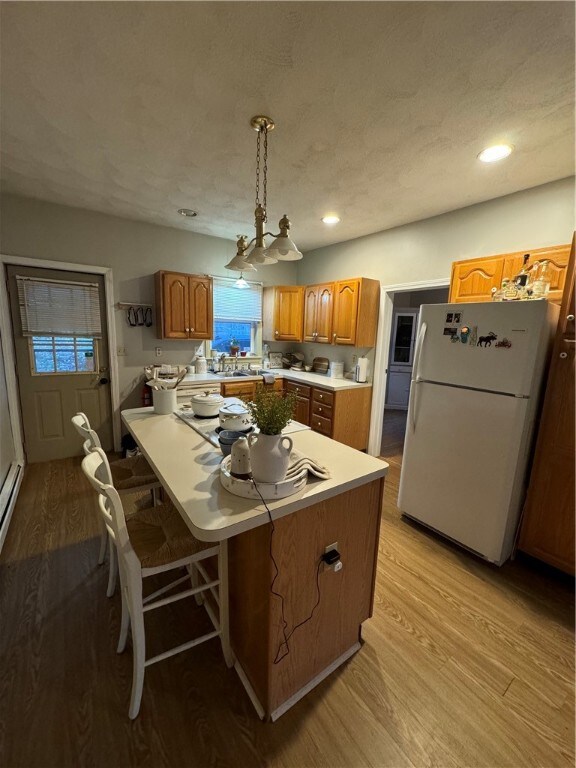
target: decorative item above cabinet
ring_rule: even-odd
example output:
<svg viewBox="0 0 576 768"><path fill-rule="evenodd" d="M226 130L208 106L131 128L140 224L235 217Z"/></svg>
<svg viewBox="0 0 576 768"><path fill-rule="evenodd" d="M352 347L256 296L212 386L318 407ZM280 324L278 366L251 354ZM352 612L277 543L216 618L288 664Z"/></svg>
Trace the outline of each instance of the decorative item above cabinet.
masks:
<svg viewBox="0 0 576 768"><path fill-rule="evenodd" d="M308 286L279 286L264 289L263 302L263 340L342 344L360 347L374 347L376 340L380 293L380 283L376 280L365 278L355 278L347 280Z"/></svg>
<svg viewBox="0 0 576 768"><path fill-rule="evenodd" d="M524 255L528 253L529 257L526 265L529 270L536 262L548 261L551 280L550 290L547 296L548 300L555 303L561 302L564 289L566 269L570 252L570 244L543 248L453 262L452 267L449 302L454 303L479 302L490 301L492 288L501 288L503 278L513 279L522 267Z"/></svg>
<svg viewBox="0 0 576 768"><path fill-rule="evenodd" d="M212 278L208 276L164 271L160 271L155 274L156 311L157 323L157 337L164 339L211 339L213 334L213 301Z"/></svg>

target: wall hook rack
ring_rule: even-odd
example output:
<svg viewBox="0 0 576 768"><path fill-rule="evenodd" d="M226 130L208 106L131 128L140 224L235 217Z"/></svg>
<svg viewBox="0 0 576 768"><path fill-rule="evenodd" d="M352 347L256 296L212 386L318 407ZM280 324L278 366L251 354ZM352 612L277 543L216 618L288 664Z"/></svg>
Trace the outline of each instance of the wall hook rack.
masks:
<svg viewBox="0 0 576 768"><path fill-rule="evenodd" d="M132 327L139 326L152 327L152 305L148 304L136 303L131 304L126 302L118 302L116 306L120 310L125 310L128 325Z"/></svg>

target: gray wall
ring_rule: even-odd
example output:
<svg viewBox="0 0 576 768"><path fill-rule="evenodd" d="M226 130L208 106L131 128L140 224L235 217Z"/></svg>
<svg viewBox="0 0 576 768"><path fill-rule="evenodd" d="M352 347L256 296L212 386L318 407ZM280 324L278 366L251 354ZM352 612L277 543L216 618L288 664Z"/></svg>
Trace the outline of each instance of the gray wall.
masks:
<svg viewBox="0 0 576 768"><path fill-rule="evenodd" d="M110 267L114 270L114 301L154 303L154 273L162 269L212 275L235 276L223 267L235 253L235 242L176 229L5 194L0 201L0 209L2 228L0 247L2 254ZM155 325L151 328L127 326L125 311L116 310L117 347L126 347L127 355L118 357L121 407L140 406L142 367L151 362L181 364L190 362L199 344L193 342L158 340L155 334ZM253 278L268 284L297 283L297 272L295 264L284 263L261 269ZM156 358L153 351L158 345L163 351L162 357Z"/></svg>
<svg viewBox="0 0 576 768"><path fill-rule="evenodd" d="M311 284L325 280L342 279L359 275L378 279L385 285L389 285L450 277L452 261L570 242L575 227L574 210L574 177L562 180L468 207L435 217L306 253L304 260L298 263L298 279L301 284Z"/></svg>

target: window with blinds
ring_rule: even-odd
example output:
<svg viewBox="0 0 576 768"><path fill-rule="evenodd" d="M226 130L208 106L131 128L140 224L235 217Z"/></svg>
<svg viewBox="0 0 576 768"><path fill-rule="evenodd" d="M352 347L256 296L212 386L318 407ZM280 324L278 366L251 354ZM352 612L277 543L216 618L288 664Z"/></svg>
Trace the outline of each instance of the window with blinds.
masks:
<svg viewBox="0 0 576 768"><path fill-rule="evenodd" d="M65 337L102 338L99 289L97 284L71 282L16 276L22 332L23 336L51 335Z"/></svg>
<svg viewBox="0 0 576 768"><path fill-rule="evenodd" d="M231 346L238 346L240 353L259 353L262 316L262 286L257 283L249 283L247 288L238 288L235 284L235 279L213 278L214 324L213 339L211 345L211 351L229 354Z"/></svg>

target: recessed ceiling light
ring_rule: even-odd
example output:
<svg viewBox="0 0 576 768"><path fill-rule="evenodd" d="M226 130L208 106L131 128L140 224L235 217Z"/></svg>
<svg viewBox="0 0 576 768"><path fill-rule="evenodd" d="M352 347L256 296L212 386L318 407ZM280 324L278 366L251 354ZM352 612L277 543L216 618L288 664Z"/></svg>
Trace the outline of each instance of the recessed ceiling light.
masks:
<svg viewBox="0 0 576 768"><path fill-rule="evenodd" d="M195 217L197 216L197 212L193 210L185 208L180 208L177 212L181 215L185 217Z"/></svg>
<svg viewBox="0 0 576 768"><path fill-rule="evenodd" d="M328 214L321 218L322 222L328 225L332 225L336 224L340 222L340 217L334 214Z"/></svg>
<svg viewBox="0 0 576 768"><path fill-rule="evenodd" d="M496 162L509 156L512 152L514 148L512 145L504 144L491 146L485 149L477 156L479 160L486 163Z"/></svg>

